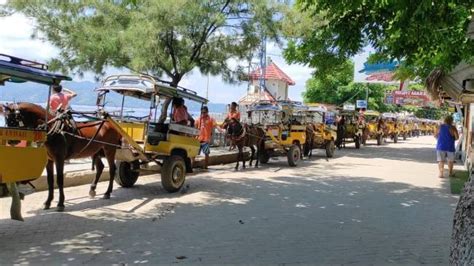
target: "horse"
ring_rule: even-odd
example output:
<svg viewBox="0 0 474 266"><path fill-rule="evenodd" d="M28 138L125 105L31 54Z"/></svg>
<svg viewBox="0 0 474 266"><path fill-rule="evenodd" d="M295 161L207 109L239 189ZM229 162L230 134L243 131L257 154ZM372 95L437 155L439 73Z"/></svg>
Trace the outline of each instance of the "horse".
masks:
<svg viewBox="0 0 474 266"><path fill-rule="evenodd" d="M306 141L304 145L304 148L303 155L308 156L306 157L311 158L312 156L312 152L315 145L315 134L317 130L316 127L316 125L312 123L308 123L306 126Z"/></svg>
<svg viewBox="0 0 474 266"><path fill-rule="evenodd" d="M265 138L265 132L262 128L252 125L243 124L234 119L232 119L228 124L226 133L230 140L232 146L236 146L238 149L238 156L236 165L235 170L239 170L239 162L242 161L244 170L246 168L245 164L245 160L243 152L243 147L248 147L251 149L250 166L251 166L254 159L256 160L255 168L258 168L260 155L264 148ZM257 150L257 158L255 158L255 146Z"/></svg>
<svg viewBox="0 0 474 266"><path fill-rule="evenodd" d="M80 158L92 157L95 166L97 170L95 178L91 185L89 193L90 197L95 197L96 193L95 190L99 179L102 173L104 166L100 158L101 155L105 156L108 162L110 176L108 188L104 195L104 199L109 199L113 188L113 181L116 173L115 158L116 149L121 145L121 135L110 123L104 120L100 121L86 122L74 122L71 115L65 112L54 116L41 106L35 104L24 102L6 105L5 104L4 109L7 127L38 128L45 124L48 130L47 138L44 144L46 148L48 159L46 167L48 187L48 196L44 204L44 210L49 209L54 196L54 166L56 166L57 185L60 193L57 208L58 211L64 211L65 208L64 203L65 199L64 192L64 164L66 160Z"/></svg>
<svg viewBox="0 0 474 266"><path fill-rule="evenodd" d="M344 116L342 118L337 121L336 122L337 129L336 133L337 135L335 144L338 149L342 149L340 148L345 145L345 140L346 126L346 122Z"/></svg>

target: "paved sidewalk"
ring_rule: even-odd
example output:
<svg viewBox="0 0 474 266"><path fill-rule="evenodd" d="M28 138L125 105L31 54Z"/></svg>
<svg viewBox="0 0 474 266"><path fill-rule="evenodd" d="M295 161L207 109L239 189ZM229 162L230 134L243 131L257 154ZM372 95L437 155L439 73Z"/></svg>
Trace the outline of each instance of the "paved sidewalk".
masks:
<svg viewBox="0 0 474 266"><path fill-rule="evenodd" d="M141 177L134 188L126 189L116 187L110 200L88 199L88 185L66 188L66 213L40 210L47 193L39 192L28 196L24 202L25 223L7 220L10 199L0 199L0 242L0 264L22 263L45 264L58 264L179 263L218 264L230 263L273 264L277 263L360 264L448 264L450 238L453 214L458 198L449 193L449 180L437 178L433 137L422 137L376 147L372 142L358 150L351 148L336 151L336 158L327 161L322 150L296 168L289 168L284 158L271 162L260 169L249 169L239 172L233 171L233 164L213 168L209 171L188 177L185 190L170 195L162 189L158 175ZM107 183L100 183L97 192L104 193Z"/></svg>

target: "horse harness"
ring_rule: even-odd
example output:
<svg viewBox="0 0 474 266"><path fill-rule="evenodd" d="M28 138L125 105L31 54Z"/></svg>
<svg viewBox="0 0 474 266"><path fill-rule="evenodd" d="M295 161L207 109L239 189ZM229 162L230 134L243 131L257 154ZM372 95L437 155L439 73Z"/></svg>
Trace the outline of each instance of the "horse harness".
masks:
<svg viewBox="0 0 474 266"><path fill-rule="evenodd" d="M246 135L246 126L239 123L235 123L238 124L241 126L241 129L238 136L236 136L233 134L228 134L230 138L231 141L235 143L241 141Z"/></svg>

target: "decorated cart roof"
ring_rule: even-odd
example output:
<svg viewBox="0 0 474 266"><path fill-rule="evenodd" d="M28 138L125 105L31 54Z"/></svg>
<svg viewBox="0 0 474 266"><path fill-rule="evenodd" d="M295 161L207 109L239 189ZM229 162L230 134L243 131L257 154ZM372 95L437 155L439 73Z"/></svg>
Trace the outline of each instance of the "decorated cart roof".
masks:
<svg viewBox="0 0 474 266"><path fill-rule="evenodd" d="M53 73L48 71L48 65L8 55L4 54L0 54L0 85L2 85L6 82L15 82L19 83L29 81L35 82L47 85L58 84L64 80L73 80L69 77L64 75Z"/></svg>
<svg viewBox="0 0 474 266"><path fill-rule="evenodd" d="M308 109L308 111L313 112L318 112L323 113L327 112L327 109L325 107L321 106L309 106Z"/></svg>
<svg viewBox="0 0 474 266"><path fill-rule="evenodd" d="M380 113L376 111L372 110L366 110L364 113L365 116L380 116Z"/></svg>
<svg viewBox="0 0 474 266"><path fill-rule="evenodd" d="M273 103L264 101L266 102L259 102L253 105L249 108L249 110L254 111L282 111L281 106L273 104Z"/></svg>
<svg viewBox="0 0 474 266"><path fill-rule="evenodd" d="M287 107L293 110L294 111L304 111L308 110L308 108L307 106L300 102L294 101L277 101L277 104L285 108Z"/></svg>
<svg viewBox="0 0 474 266"><path fill-rule="evenodd" d="M384 113L383 112L382 117L387 118L397 118L397 115L393 113Z"/></svg>
<svg viewBox="0 0 474 266"><path fill-rule="evenodd" d="M180 87L172 87L166 82L148 75L138 75L127 74L123 75L115 75L107 77L103 82L102 86L96 89L98 91L114 91L123 95L137 98L149 101L154 94L171 98L174 97L180 97L207 104L208 100L200 96L194 91Z"/></svg>

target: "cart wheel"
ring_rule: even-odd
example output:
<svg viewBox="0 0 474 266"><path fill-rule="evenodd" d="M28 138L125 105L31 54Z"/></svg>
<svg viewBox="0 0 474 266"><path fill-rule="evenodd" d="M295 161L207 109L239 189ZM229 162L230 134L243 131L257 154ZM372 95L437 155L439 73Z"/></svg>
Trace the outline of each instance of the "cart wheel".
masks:
<svg viewBox="0 0 474 266"><path fill-rule="evenodd" d="M382 145L383 141L383 137L382 134L378 134L380 135L377 135L377 145Z"/></svg>
<svg viewBox="0 0 474 266"><path fill-rule="evenodd" d="M394 143L397 143L398 141L398 134L395 134L394 137Z"/></svg>
<svg viewBox="0 0 474 266"><path fill-rule="evenodd" d="M360 149L360 144L361 146L360 139L361 141L360 136L359 138L358 136L354 138L355 146L356 149Z"/></svg>
<svg viewBox="0 0 474 266"><path fill-rule="evenodd" d="M140 166L139 165L139 160L131 162L121 161L116 161L116 163L118 170L118 174L114 176L116 177L114 179L116 183L120 185L121 187L128 188L133 186L136 182L140 174L138 170Z"/></svg>
<svg viewBox="0 0 474 266"><path fill-rule="evenodd" d="M259 158L259 162L265 164L269 162L270 156L269 152L266 150L262 150L260 155Z"/></svg>
<svg viewBox="0 0 474 266"><path fill-rule="evenodd" d="M185 163L182 157L177 155L173 155L165 159L161 171L161 179L163 188L167 191L171 193L176 192L182 187L185 181L186 169Z"/></svg>
<svg viewBox="0 0 474 266"><path fill-rule="evenodd" d="M335 149L335 145L334 140L329 141L326 145L326 154L327 158L333 158L334 156Z"/></svg>
<svg viewBox="0 0 474 266"><path fill-rule="evenodd" d="M297 162L300 160L301 152L300 148L296 145L292 145L289 149L288 154L287 152L288 164L293 167L296 166L297 166Z"/></svg>

